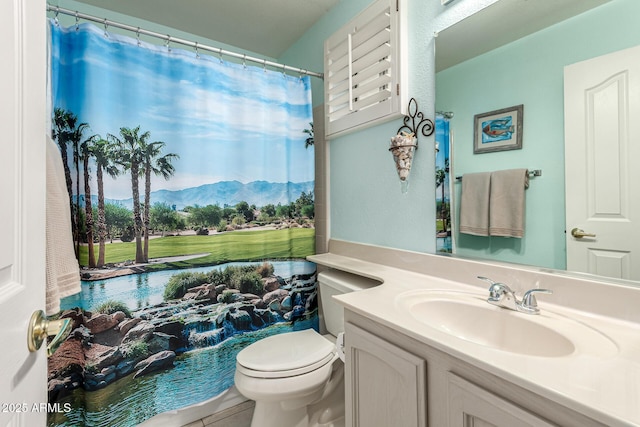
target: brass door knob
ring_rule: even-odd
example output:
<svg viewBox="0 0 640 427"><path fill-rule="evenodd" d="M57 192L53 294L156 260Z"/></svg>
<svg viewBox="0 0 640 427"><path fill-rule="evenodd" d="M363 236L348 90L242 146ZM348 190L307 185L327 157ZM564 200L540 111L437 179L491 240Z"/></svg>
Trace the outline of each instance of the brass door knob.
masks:
<svg viewBox="0 0 640 427"><path fill-rule="evenodd" d="M49 321L42 310L38 310L32 314L29 324L27 342L29 351L34 352L40 348L48 336L55 336L51 342L47 347L47 353L49 357L66 338L70 334L72 325L71 319L67 318L53 321Z"/></svg>
<svg viewBox="0 0 640 427"><path fill-rule="evenodd" d="M583 230L578 228L574 228L571 230L571 234L575 239L580 239L584 237L596 237L596 235L591 233L587 233Z"/></svg>

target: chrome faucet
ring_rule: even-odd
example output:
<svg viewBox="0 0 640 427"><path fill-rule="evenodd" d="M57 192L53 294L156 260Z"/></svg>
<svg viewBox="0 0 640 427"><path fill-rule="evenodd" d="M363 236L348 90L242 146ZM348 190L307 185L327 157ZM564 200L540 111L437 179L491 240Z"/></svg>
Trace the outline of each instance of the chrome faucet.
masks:
<svg viewBox="0 0 640 427"><path fill-rule="evenodd" d="M540 310L537 306L537 301L534 293L539 293L552 294L552 291L547 289L530 289L524 293L522 300L519 301L515 293L510 287L503 283L496 282L486 277L481 276L477 276L478 279L483 280L490 283L489 292L489 298L486 300L491 304L527 314L539 314Z"/></svg>

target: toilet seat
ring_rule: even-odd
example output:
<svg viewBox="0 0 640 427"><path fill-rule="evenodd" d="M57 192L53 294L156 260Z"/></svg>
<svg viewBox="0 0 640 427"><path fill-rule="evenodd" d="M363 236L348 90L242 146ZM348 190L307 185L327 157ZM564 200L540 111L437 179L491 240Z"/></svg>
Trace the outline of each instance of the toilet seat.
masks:
<svg viewBox="0 0 640 427"><path fill-rule="evenodd" d="M285 333L271 336L260 340L250 345L238 353L236 368L239 372L250 377L259 378L283 378L306 374L319 368L331 362L337 358L335 345L311 328L307 330Z"/></svg>
<svg viewBox="0 0 640 427"><path fill-rule="evenodd" d="M241 373L249 377L270 379L287 378L306 374L310 372L314 371L338 358L335 353L331 353L321 360L313 364L298 368L289 370L277 371L262 371L249 369L237 363L236 368L237 372Z"/></svg>

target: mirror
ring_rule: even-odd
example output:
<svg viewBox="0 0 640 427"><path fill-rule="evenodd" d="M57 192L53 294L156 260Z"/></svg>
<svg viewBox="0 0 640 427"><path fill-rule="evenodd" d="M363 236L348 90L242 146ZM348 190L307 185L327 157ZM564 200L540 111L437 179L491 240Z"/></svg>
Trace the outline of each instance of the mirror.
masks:
<svg viewBox="0 0 640 427"><path fill-rule="evenodd" d="M567 65L640 44L640 31L633 17L640 15L640 3L635 0L556 0L552 1L500 0L438 33L436 40L436 111L453 112L453 117L449 123L453 141L450 163L451 177L471 173L515 168L540 169L543 176L530 178L530 187L526 192L526 229L524 239L460 235L454 227L454 253L461 256L516 263L558 270L566 270L564 162L564 122L563 69ZM474 115L524 104L523 149L473 154L473 137ZM460 197L461 183L454 178L451 183L453 223L457 221L460 209L456 204Z"/></svg>

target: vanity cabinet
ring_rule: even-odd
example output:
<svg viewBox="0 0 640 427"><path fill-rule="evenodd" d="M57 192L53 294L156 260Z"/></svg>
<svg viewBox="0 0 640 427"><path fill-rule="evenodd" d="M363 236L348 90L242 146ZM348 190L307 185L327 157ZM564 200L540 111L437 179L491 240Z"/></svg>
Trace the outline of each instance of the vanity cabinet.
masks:
<svg viewBox="0 0 640 427"><path fill-rule="evenodd" d="M346 427L353 427L422 426L439 427L595 427L604 425L580 413L559 404L548 397L531 392L442 351L422 343L363 316L345 309L345 347Z"/></svg>
<svg viewBox="0 0 640 427"><path fill-rule="evenodd" d="M483 389L456 375L448 372L448 410L449 420L447 426L452 427L490 427L494 426L517 427L552 427L553 425L498 396Z"/></svg>
<svg viewBox="0 0 640 427"><path fill-rule="evenodd" d="M426 364L424 360L354 325L347 325L345 336L346 373L345 378L346 389L351 391L346 394L346 426L360 427L386 426L426 427Z"/></svg>

